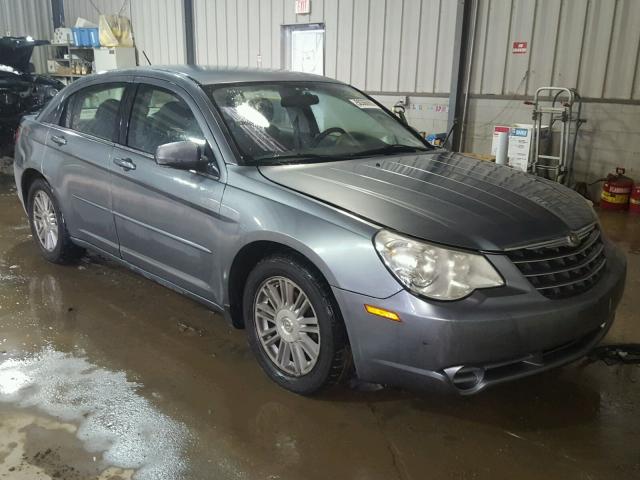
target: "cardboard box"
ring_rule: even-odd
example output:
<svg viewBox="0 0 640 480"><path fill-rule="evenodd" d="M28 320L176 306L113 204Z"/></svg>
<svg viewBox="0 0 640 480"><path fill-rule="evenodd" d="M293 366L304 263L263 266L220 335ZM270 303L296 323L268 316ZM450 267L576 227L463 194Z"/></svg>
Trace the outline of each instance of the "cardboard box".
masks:
<svg viewBox="0 0 640 480"><path fill-rule="evenodd" d="M527 171L529 166L533 161L535 153L535 130L533 124L520 124L516 123L511 127L509 135L509 149L508 147L509 166L518 170ZM551 143L551 134L548 125L541 125L541 136L539 148L541 154L548 154Z"/></svg>
<svg viewBox="0 0 640 480"><path fill-rule="evenodd" d="M513 168L526 172L528 168L530 158L532 154L533 125L522 125L511 128L509 134L508 157L508 165Z"/></svg>
<svg viewBox="0 0 640 480"><path fill-rule="evenodd" d="M97 73L111 70L134 67L136 66L135 47L103 47L94 49L94 55L96 70Z"/></svg>
<svg viewBox="0 0 640 480"><path fill-rule="evenodd" d="M535 152L535 130L533 124L523 124L515 123L511 125L498 125L494 126L491 151L491 155L495 156L497 152L498 141L500 132L509 132L508 149L508 165L512 168L526 172L533 159ZM541 132L540 153L545 154L550 151L551 141L551 135L548 126L542 125Z"/></svg>

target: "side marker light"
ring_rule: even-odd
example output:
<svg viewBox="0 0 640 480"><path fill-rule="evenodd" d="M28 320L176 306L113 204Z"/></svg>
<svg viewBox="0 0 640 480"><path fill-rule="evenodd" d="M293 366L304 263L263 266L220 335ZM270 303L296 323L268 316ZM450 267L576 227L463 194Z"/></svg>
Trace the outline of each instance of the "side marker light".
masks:
<svg viewBox="0 0 640 480"><path fill-rule="evenodd" d="M399 316L394 312L378 307L366 304L364 306L366 311L371 314L385 318L389 320L396 321L400 322L401 320Z"/></svg>

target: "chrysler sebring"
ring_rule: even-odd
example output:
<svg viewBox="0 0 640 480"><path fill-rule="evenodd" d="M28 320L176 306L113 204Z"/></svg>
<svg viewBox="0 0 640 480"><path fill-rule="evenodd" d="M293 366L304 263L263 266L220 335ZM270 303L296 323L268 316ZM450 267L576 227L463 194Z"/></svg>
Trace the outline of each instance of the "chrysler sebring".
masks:
<svg viewBox="0 0 640 480"><path fill-rule="evenodd" d="M561 185L499 165L432 148L373 98L344 83L313 75L277 71L183 67L148 67L89 76L66 87L38 115L24 118L18 135L14 168L16 183L39 251L49 262L69 262L89 248L222 313L234 326L246 329L249 343L265 373L285 389L310 395L354 372L363 381L417 388L442 388L464 394L556 367L581 357L603 338L612 322L624 286L626 267L624 255L603 235L593 209L580 195Z"/></svg>

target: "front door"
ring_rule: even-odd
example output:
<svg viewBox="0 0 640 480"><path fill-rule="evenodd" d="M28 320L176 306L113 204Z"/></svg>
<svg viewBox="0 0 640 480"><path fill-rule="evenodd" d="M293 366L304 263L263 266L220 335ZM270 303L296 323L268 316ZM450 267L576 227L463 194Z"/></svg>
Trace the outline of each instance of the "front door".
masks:
<svg viewBox="0 0 640 480"><path fill-rule="evenodd" d="M73 93L65 102L59 125L52 126L47 139L48 155L44 168L59 195L67 226L72 237L80 239L114 255L118 255L118 241L111 209L110 177L109 166L118 130L119 109L127 83L123 82L92 85Z"/></svg>
<svg viewBox="0 0 640 480"><path fill-rule="evenodd" d="M110 167L113 174L112 188L113 210L122 258L146 271L204 298L217 303L215 296L216 282L214 275L219 213L224 187L216 174L217 168L199 172L176 169L157 165L154 159L155 149L162 144L186 140L200 144L211 163L217 165L204 132L206 125L199 110L189 95L177 87L150 80L148 84L139 84L133 97L128 130L115 148Z"/></svg>

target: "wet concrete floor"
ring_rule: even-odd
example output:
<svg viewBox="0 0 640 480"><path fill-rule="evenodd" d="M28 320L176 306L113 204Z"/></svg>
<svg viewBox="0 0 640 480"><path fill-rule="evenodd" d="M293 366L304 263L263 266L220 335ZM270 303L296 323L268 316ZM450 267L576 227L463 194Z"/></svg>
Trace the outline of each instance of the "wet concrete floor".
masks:
<svg viewBox="0 0 640 480"><path fill-rule="evenodd" d="M9 177L0 177L0 479L131 479L403 479L640 479L640 366L582 362L490 390L469 399L387 389L365 392L342 387L319 398L304 398L283 391L264 376L246 345L244 332L231 329L220 317L196 303L92 254L73 267L52 265L40 258ZM614 325L604 343L640 342L640 218L622 214L602 215L604 229L626 252L630 263L627 288Z"/></svg>

